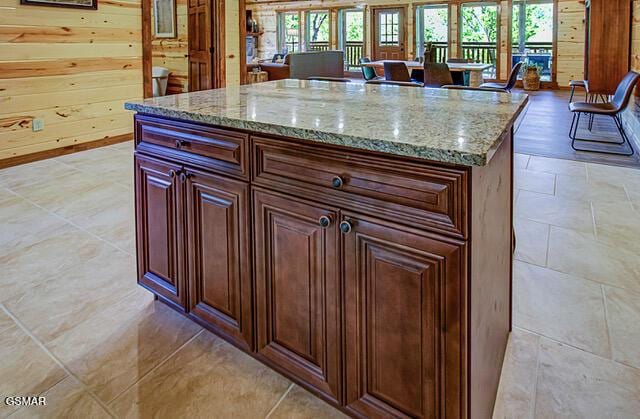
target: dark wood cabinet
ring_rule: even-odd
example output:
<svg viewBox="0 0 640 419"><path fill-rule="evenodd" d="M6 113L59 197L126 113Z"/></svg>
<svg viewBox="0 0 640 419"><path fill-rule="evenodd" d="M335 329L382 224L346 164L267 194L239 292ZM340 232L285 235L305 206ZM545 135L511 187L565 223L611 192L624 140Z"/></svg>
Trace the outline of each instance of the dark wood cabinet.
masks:
<svg viewBox="0 0 640 419"><path fill-rule="evenodd" d="M459 376L464 369L461 357L460 301L448 297L457 293L462 287L466 263L464 243L430 236L393 223L367 218L354 214L344 214L344 220L351 225L351 231L344 235L345 323L346 408L359 416L370 417L412 417L417 418L458 417L462 388Z"/></svg>
<svg viewBox="0 0 640 419"><path fill-rule="evenodd" d="M257 326L257 351L260 357L315 388L329 398L337 402L341 401L341 369L339 243L337 224L338 212L332 208L256 189L254 193L255 250Z"/></svg>
<svg viewBox="0 0 640 419"><path fill-rule="evenodd" d="M252 348L253 335L252 320L252 285L250 268L249 237L249 187L247 183L192 169L187 169L181 175L185 182L188 268L188 281L190 288L189 308L190 316L211 326L231 340L238 346L248 349Z"/></svg>
<svg viewBox="0 0 640 419"><path fill-rule="evenodd" d="M365 418L487 418L491 416L510 327L512 203L512 130L507 132L488 166L472 168L442 164L279 138L142 115L136 117L136 210L139 283L156 294L160 299L351 416Z"/></svg>
<svg viewBox="0 0 640 419"><path fill-rule="evenodd" d="M136 211L137 228L137 256L139 283L165 299L169 303L183 310L186 306L186 292L184 272L183 243L181 239L183 232L183 189L178 177L181 166L145 156L137 155L135 161Z"/></svg>

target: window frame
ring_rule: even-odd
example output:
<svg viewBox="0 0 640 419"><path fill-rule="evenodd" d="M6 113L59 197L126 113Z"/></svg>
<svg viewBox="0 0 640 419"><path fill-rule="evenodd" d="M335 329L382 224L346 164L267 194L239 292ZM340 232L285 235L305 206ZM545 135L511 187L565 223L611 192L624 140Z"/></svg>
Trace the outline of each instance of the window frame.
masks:
<svg viewBox="0 0 640 419"><path fill-rule="evenodd" d="M288 51L288 53L296 52L300 52L304 51L304 44L302 18L302 12L299 10L287 10L277 12L276 32L277 42L277 53L281 53L287 45L286 38L287 37L285 20L287 15L298 15L298 51Z"/></svg>
<svg viewBox="0 0 640 419"><path fill-rule="evenodd" d="M495 77L486 80L497 81L500 76L501 56L500 52L501 38L501 1L499 0L484 1L472 0L462 0L458 5L458 11L457 15L458 23L458 43L457 54L459 58L463 58L463 34L464 32L463 11L465 7L470 7L493 6L496 10L496 20L495 63L494 67ZM509 22L509 31L511 30L511 26Z"/></svg>
<svg viewBox="0 0 640 419"><path fill-rule="evenodd" d="M447 47L447 59L450 55L451 51L451 5L456 3L443 1L442 3L426 3L414 4L414 42L415 40L414 49L415 55L419 57L424 56L424 31L421 29L424 21L424 15L420 12L429 9L447 9L447 41L446 39Z"/></svg>

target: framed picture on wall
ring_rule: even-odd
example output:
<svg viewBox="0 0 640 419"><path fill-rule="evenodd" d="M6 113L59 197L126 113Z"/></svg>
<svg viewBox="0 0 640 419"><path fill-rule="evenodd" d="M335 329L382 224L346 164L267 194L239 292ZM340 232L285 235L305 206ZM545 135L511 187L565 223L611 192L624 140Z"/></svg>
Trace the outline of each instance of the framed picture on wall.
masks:
<svg viewBox="0 0 640 419"><path fill-rule="evenodd" d="M20 0L20 4L27 5L50 6L58 7L75 8L88 9L97 10L97 0Z"/></svg>
<svg viewBox="0 0 640 419"><path fill-rule="evenodd" d="M176 7L175 0L153 0L154 31L154 36L157 38L176 38Z"/></svg>

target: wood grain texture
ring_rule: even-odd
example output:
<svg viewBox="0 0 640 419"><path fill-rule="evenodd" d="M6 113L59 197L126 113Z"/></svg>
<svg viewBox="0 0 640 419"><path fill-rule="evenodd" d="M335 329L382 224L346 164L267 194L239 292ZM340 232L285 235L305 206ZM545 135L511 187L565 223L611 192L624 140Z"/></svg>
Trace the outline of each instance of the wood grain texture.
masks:
<svg viewBox="0 0 640 419"><path fill-rule="evenodd" d="M1 17L0 34L0 159L9 158L15 161L17 157L32 153L44 153L48 150L130 134L133 130L131 114L123 109L124 100L139 99L142 95L141 5L139 0L107 0L101 2L98 10L78 10L20 5L19 0L0 0ZM32 132L32 122L34 118L44 119L44 130Z"/></svg>

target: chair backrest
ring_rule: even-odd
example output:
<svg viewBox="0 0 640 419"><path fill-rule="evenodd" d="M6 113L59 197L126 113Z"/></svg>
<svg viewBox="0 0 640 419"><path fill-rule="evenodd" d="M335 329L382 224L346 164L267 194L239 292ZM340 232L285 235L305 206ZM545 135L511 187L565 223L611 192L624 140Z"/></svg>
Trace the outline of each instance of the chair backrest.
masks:
<svg viewBox="0 0 640 419"><path fill-rule="evenodd" d="M289 59L290 71L289 78L294 79L306 79L313 76L330 77L336 77L340 78L344 77L344 52L336 50L329 50L327 51L314 51L288 54L285 58L285 64Z"/></svg>
<svg viewBox="0 0 640 419"><path fill-rule="evenodd" d="M436 46L431 42L427 42L424 46L424 61L422 62L436 62Z"/></svg>
<svg viewBox="0 0 640 419"><path fill-rule="evenodd" d="M617 88L612 102L617 112L624 110L627 106L634 88L640 77L640 74L631 70L629 73L627 73L620 83Z"/></svg>
<svg viewBox="0 0 640 419"><path fill-rule="evenodd" d="M377 85L392 85L396 86L415 87L422 87L422 85L418 83L401 81L383 80L371 80L364 83L366 84Z"/></svg>
<svg viewBox="0 0 640 419"><path fill-rule="evenodd" d="M424 62L424 87L432 87L439 88L445 85L449 85L453 84L452 76L448 66L446 63L436 63Z"/></svg>
<svg viewBox="0 0 640 419"><path fill-rule="evenodd" d="M384 63L384 72L386 80L394 81L409 82L411 81L409 74L408 69L405 63L401 62L388 61Z"/></svg>
<svg viewBox="0 0 640 419"><path fill-rule="evenodd" d="M506 83L505 88L508 92L509 91L516 85L518 75L523 64L523 62L517 62L513 67L510 74L507 84Z"/></svg>
<svg viewBox="0 0 640 419"><path fill-rule="evenodd" d="M377 77L377 75L374 68L371 67L361 66L361 70L363 75L364 80L371 80ZM367 57L361 57L359 61L360 61L360 64L366 63L370 63L371 59Z"/></svg>

